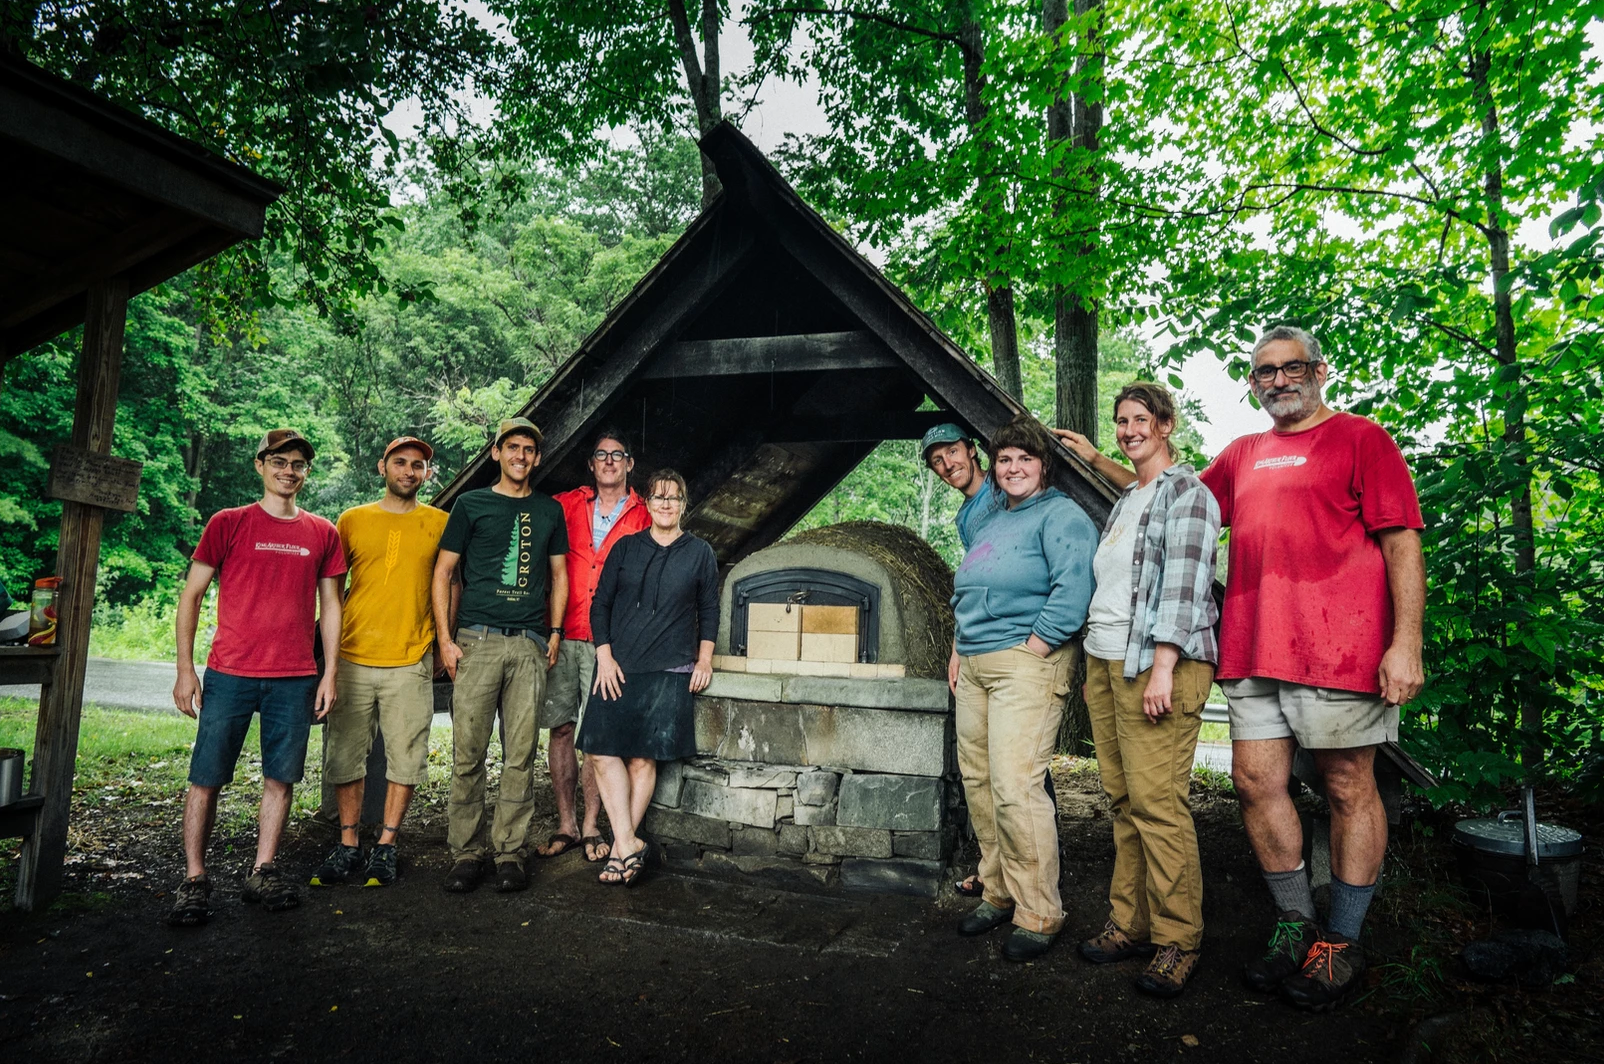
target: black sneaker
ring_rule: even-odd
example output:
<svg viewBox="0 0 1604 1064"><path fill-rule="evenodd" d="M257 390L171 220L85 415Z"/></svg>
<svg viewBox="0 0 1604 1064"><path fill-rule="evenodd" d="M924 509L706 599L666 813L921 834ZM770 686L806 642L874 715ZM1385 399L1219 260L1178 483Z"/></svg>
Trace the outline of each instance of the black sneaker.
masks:
<svg viewBox="0 0 1604 1064"><path fill-rule="evenodd" d="M259 903L264 911L273 912L291 909L300 905L300 897L295 887L279 872L272 862L257 867L246 879L241 894L242 900L252 903Z"/></svg>
<svg viewBox="0 0 1604 1064"><path fill-rule="evenodd" d="M472 892L478 887L484 876L485 870L483 862L477 859L471 858L457 861L451 869L443 885L445 892L465 894Z"/></svg>
<svg viewBox="0 0 1604 1064"><path fill-rule="evenodd" d="M309 880L309 885L315 887L325 887L344 883L362 867L361 849L357 846L348 846L337 843L322 863L312 874Z"/></svg>
<svg viewBox="0 0 1604 1064"><path fill-rule="evenodd" d="M1243 972L1244 981L1252 990L1273 991L1302 968L1312 946L1319 939L1319 930L1316 924L1295 912L1288 911L1280 913L1264 954L1245 965Z"/></svg>
<svg viewBox="0 0 1604 1064"><path fill-rule="evenodd" d="M510 893L524 891L529 886L529 878L524 868L516 862L508 861L496 865L496 877L495 890L500 893Z"/></svg>
<svg viewBox="0 0 1604 1064"><path fill-rule="evenodd" d="M209 903L212 886L208 877L204 873L197 877L185 879L176 890L174 906L166 919L170 926L197 926L207 922L212 913Z"/></svg>
<svg viewBox="0 0 1604 1064"><path fill-rule="evenodd" d="M980 935L1011 922L1014 914L1014 908L1001 909L983 901L959 921L957 928L959 934L967 937Z"/></svg>
<svg viewBox="0 0 1604 1064"><path fill-rule="evenodd" d="M1029 931L1020 927L1015 927L1004 944L1002 954L1005 959L1016 962L1028 962L1038 959L1048 951L1054 942L1056 935Z"/></svg>
<svg viewBox="0 0 1604 1064"><path fill-rule="evenodd" d="M1362 949L1356 941L1328 930L1313 944L1299 973L1285 980L1280 987L1281 996L1293 1004L1320 1012L1332 1009L1346 993L1362 982L1367 965Z"/></svg>
<svg viewBox="0 0 1604 1064"><path fill-rule="evenodd" d="M380 887L392 884L397 877L397 857L395 844L377 844L372 850L363 875L365 887Z"/></svg>

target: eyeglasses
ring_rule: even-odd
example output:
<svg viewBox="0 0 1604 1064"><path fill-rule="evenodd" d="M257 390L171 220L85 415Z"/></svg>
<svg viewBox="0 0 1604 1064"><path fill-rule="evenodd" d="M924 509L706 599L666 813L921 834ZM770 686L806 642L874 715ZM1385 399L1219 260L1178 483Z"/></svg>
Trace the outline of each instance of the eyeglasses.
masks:
<svg viewBox="0 0 1604 1064"><path fill-rule="evenodd" d="M598 450L593 452L592 458L598 462L604 462L608 461L620 463L630 458L629 452L621 450Z"/></svg>
<svg viewBox="0 0 1604 1064"><path fill-rule="evenodd" d="M1322 363L1314 361L1294 360L1279 365L1263 364L1253 367L1251 373L1255 380L1262 384L1267 384L1274 381L1278 373L1284 373L1288 381L1295 382L1303 380L1314 366Z"/></svg>
<svg viewBox="0 0 1604 1064"><path fill-rule="evenodd" d="M291 461L278 456L272 456L265 459L264 464L275 472L281 472L287 469L297 474L304 474L308 471L310 463L303 460Z"/></svg>
<svg viewBox="0 0 1604 1064"><path fill-rule="evenodd" d="M667 505L675 505L682 504L684 500L683 496L675 495L670 496L662 495L651 495L648 500L652 503Z"/></svg>

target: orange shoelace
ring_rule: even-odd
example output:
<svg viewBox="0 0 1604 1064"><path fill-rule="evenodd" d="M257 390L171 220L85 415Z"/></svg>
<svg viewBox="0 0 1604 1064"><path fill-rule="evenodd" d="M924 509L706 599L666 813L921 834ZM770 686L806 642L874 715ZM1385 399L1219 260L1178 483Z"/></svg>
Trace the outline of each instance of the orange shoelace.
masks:
<svg viewBox="0 0 1604 1064"><path fill-rule="evenodd" d="M1347 948L1347 944L1318 940L1312 944L1304 964L1303 975L1313 977L1318 970L1319 965L1323 960L1325 967L1325 976L1328 981L1335 982L1335 977L1332 968L1332 959L1339 952Z"/></svg>

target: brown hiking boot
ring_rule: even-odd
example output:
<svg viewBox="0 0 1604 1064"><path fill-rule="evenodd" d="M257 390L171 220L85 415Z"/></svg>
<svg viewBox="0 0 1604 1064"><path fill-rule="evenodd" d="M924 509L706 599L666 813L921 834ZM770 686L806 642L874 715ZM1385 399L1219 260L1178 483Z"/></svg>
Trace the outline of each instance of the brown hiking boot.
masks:
<svg viewBox="0 0 1604 1064"><path fill-rule="evenodd" d="M1357 942L1334 932L1327 931L1319 940L1313 943L1301 971L1281 983L1281 996L1291 1003L1320 1012L1334 1007L1341 998L1361 982L1367 966L1363 952Z"/></svg>
<svg viewBox="0 0 1604 1064"><path fill-rule="evenodd" d="M1136 989L1150 995L1162 998L1173 998L1181 993L1201 958L1198 950L1187 951L1173 945L1161 947L1143 973L1134 982Z"/></svg>
<svg viewBox="0 0 1604 1064"><path fill-rule="evenodd" d="M1081 955L1087 960L1100 964L1116 962L1138 956L1146 956L1153 953L1155 946L1149 942L1133 940L1110 919L1100 933L1093 938L1081 941L1078 948Z"/></svg>

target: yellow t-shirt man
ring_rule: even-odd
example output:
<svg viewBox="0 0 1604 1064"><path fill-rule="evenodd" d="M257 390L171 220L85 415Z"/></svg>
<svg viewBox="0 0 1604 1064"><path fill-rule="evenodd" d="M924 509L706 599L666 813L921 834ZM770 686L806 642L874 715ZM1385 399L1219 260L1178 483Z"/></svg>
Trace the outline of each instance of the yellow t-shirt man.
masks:
<svg viewBox="0 0 1604 1064"><path fill-rule="evenodd" d="M348 588L344 606L340 655L346 660L370 667L398 667L416 664L432 647L436 636L430 601L430 586L440 539L448 518L447 512L424 504L405 514L388 513L377 502L351 508L341 515L336 525L349 567Z"/></svg>

